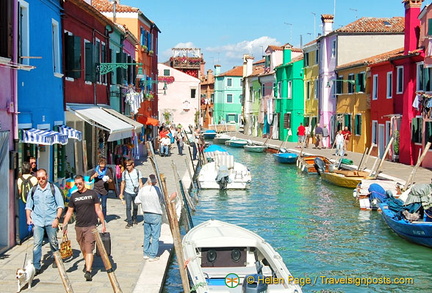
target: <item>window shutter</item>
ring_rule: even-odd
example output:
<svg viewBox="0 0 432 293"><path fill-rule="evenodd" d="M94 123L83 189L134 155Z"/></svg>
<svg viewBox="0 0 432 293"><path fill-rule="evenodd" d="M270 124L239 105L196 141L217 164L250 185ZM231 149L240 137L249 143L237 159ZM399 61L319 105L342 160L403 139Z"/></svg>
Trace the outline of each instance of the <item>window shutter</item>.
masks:
<svg viewBox="0 0 432 293"><path fill-rule="evenodd" d="M71 36L65 33L65 69L65 73L67 77L75 78L81 78L81 38L77 36Z"/></svg>
<svg viewBox="0 0 432 293"><path fill-rule="evenodd" d="M428 21L428 29L427 27L428 33L426 34L431 35L432 35L432 18L429 18Z"/></svg>
<svg viewBox="0 0 432 293"><path fill-rule="evenodd" d="M94 45L91 43L85 43L85 79L86 81L95 82L95 76L96 78L95 69L95 64L94 49Z"/></svg>

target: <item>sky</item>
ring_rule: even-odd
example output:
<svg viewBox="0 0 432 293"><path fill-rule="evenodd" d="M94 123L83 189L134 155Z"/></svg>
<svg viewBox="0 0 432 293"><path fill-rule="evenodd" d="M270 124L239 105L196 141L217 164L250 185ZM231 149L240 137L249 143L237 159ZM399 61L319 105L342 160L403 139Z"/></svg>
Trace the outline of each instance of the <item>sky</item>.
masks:
<svg viewBox="0 0 432 293"><path fill-rule="evenodd" d="M385 17L404 16L405 10L401 0L275 0L268 1L256 0L231 0L207 1L189 0L183 1L167 0L163 1L129 0L120 0L120 3L138 8L160 28L159 41L158 62L166 62L172 55L172 48L200 48L206 63L206 70L213 69L216 64L221 65L221 72L225 72L236 66L242 65L242 58L244 54L253 55L256 61L261 60L263 54L268 45L282 45L288 43L298 47L312 41L322 32L321 19L322 14L335 14L333 29L337 29L350 23L362 17ZM429 5L432 0L425 0L422 6Z"/></svg>

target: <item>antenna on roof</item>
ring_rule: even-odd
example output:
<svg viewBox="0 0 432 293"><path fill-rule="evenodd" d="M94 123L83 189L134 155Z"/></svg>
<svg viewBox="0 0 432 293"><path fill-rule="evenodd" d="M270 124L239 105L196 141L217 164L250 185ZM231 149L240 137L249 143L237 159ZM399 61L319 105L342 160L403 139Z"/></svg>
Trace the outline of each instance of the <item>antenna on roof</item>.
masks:
<svg viewBox="0 0 432 293"><path fill-rule="evenodd" d="M349 10L354 11L355 11L355 18L357 19L358 18L357 14L358 10L357 9L349 8Z"/></svg>

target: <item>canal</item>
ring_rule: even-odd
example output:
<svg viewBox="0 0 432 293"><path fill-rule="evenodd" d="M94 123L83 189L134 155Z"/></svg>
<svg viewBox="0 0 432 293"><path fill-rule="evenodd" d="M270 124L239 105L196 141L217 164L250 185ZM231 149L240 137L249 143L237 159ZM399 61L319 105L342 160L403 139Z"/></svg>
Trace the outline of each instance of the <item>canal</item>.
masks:
<svg viewBox="0 0 432 293"><path fill-rule="evenodd" d="M295 165L283 165L275 163L271 154L248 153L236 148L225 147L239 162L248 166L252 174L251 190L245 191L229 191L225 193L212 190L201 191L196 211L192 216L195 225L210 219L217 219L239 225L255 232L268 241L282 256L293 276L312 283L303 287L303 292L432 292L432 255L430 249L410 243L400 238L388 228L377 212L360 211L351 190L334 186L321 181L319 177L298 173ZM174 259L170 266L164 289L167 293L182 291L177 263ZM351 281L357 284L343 284Z"/></svg>

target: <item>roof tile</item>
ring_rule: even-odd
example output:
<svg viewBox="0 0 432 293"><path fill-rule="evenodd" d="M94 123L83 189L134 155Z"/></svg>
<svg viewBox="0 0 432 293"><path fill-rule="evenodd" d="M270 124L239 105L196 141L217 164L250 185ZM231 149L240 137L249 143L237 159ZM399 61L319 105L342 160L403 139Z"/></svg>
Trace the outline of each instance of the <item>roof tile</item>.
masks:
<svg viewBox="0 0 432 293"><path fill-rule="evenodd" d="M381 18L369 17L363 17L345 26L334 31L334 32L353 33L365 33L365 32L369 33L373 32L380 33L404 33L405 24L404 23L404 17Z"/></svg>

